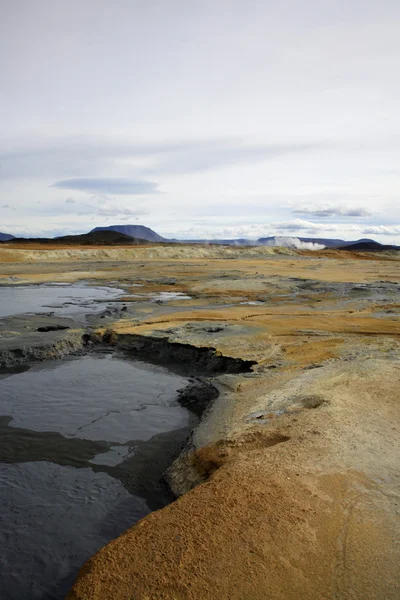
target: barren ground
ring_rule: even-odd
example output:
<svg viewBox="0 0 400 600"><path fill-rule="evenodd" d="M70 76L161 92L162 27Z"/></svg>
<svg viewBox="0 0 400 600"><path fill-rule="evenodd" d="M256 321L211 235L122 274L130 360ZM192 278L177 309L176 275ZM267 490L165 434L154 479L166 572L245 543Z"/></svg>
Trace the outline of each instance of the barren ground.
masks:
<svg viewBox="0 0 400 600"><path fill-rule="evenodd" d="M399 492L400 460L400 261L399 257L332 252L313 254L281 250L171 246L87 249L15 248L0 246L0 283L11 284L83 280L121 285L126 289L126 312L104 324L99 332L112 328L118 340L127 344L133 334L216 349L223 355L257 361L252 373L214 378L221 394L194 433L191 447L173 464L168 477L179 499L167 507L150 515L100 551L85 564L68 598L76 600L300 600L398 600L400 596ZM152 295L162 292L182 292L191 298L151 302Z"/></svg>

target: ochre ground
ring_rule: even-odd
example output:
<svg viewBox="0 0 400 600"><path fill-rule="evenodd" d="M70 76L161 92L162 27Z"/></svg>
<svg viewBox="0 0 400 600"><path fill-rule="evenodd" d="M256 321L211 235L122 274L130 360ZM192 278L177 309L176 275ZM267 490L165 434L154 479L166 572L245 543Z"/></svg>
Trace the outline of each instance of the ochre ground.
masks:
<svg viewBox="0 0 400 600"><path fill-rule="evenodd" d="M191 487L190 481L203 481L171 505L148 516L97 553L84 566L68 598L84 600L400 600L400 384L400 267L399 257L332 252L320 253L292 253L240 249L176 247L89 249L16 249L0 246L1 276L5 282L75 281L81 279L100 282L116 281L126 287L127 318L108 325L125 343L132 334L167 338L171 341L211 347L225 355L258 361L252 374L222 376L215 380L221 395L194 435L192 449L173 466L173 482L180 493ZM159 291L181 291L192 298L157 304L145 301Z"/></svg>

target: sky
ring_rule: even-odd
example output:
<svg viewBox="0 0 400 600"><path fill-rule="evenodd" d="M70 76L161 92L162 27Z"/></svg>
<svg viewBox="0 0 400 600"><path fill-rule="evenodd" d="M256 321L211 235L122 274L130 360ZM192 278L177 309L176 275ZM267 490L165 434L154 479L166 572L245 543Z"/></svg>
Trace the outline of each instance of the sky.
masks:
<svg viewBox="0 0 400 600"><path fill-rule="evenodd" d="M164 236L183 239L257 237L273 235L355 239L366 237L385 243L400 243L400 2L396 0L245 0L67 0L15 0L0 4L0 231L20 235L59 235L85 232L96 226L133 223L149 226Z"/></svg>

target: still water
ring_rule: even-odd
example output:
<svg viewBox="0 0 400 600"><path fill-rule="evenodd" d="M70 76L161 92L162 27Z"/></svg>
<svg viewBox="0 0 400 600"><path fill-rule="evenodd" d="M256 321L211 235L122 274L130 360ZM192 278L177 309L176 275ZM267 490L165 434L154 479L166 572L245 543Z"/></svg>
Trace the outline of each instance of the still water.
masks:
<svg viewBox="0 0 400 600"><path fill-rule="evenodd" d="M177 390L187 384L186 380L161 368L105 354L60 361L53 361L34 366L26 371L3 376L0 381L0 597L4 600L46 600L63 598L71 585L82 563L102 546L151 511L165 505L171 498L161 482L161 476L183 444L194 425L194 417L177 403Z"/></svg>
<svg viewBox="0 0 400 600"><path fill-rule="evenodd" d="M105 303L112 301L126 294L123 290L117 288L102 286L90 286L82 283L74 284L55 284L0 286L0 317L8 316L26 313L48 312L52 311L59 316L76 318L84 314L100 312L105 308Z"/></svg>

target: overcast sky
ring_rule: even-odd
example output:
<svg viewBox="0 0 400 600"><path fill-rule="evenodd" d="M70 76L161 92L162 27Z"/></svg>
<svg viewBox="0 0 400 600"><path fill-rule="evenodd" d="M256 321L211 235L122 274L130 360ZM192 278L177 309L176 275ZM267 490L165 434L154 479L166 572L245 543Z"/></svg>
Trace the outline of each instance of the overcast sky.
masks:
<svg viewBox="0 0 400 600"><path fill-rule="evenodd" d="M160 0L16 0L0 3L1 136L0 141L0 231L23 235L81 233L99 225L132 223L150 226L162 235L182 238L280 235L338 237L350 240L369 236L383 243L400 243L400 1L391 0Z"/></svg>

